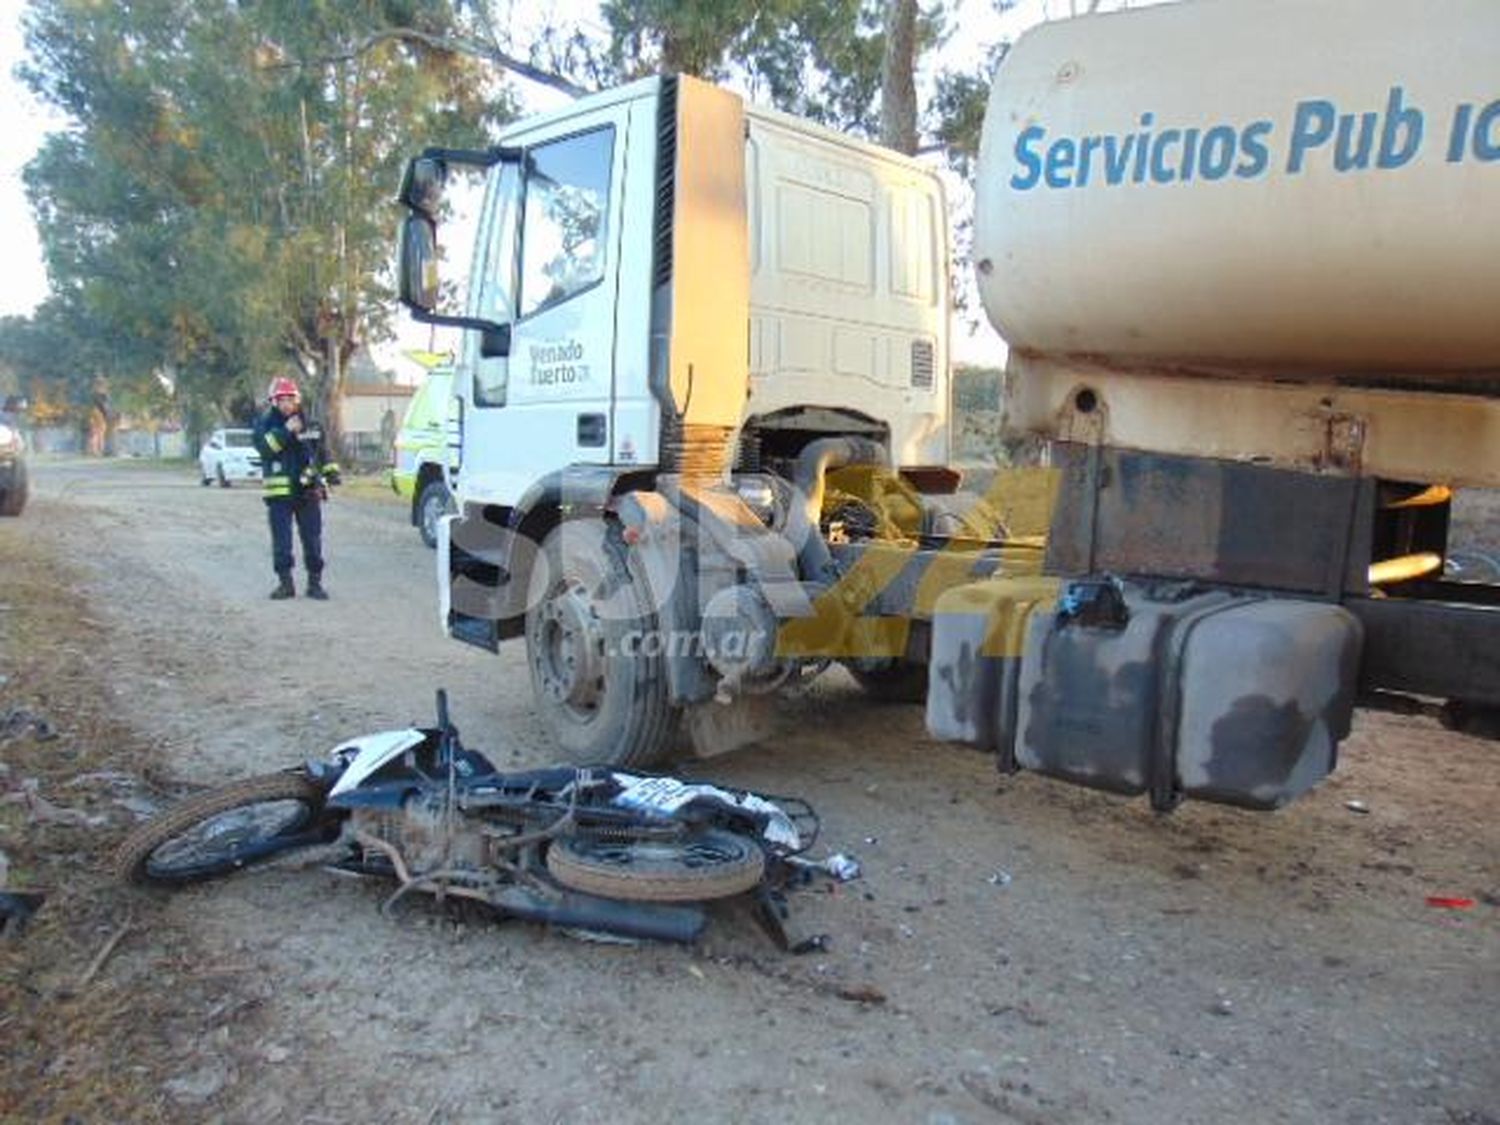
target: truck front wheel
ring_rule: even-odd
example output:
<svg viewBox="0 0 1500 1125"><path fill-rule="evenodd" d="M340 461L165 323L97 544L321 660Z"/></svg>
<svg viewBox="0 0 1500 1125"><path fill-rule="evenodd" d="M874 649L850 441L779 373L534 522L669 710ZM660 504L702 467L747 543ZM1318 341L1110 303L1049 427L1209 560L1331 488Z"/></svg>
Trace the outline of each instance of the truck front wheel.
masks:
<svg viewBox="0 0 1500 1125"><path fill-rule="evenodd" d="M630 573L618 528L599 519L566 520L548 535L533 565L526 618L526 647L534 698L557 743L573 763L640 767L662 759L672 749L681 712L667 700L666 654L646 585Z"/></svg>

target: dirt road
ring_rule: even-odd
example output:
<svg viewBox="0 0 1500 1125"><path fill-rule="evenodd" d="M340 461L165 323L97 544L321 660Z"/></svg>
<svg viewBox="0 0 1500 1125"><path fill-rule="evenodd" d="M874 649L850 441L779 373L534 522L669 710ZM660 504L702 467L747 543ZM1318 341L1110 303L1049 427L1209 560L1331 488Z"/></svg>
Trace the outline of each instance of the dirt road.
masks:
<svg viewBox="0 0 1500 1125"><path fill-rule="evenodd" d="M1192 805L1161 819L1142 806L1036 778L1000 779L985 756L927 740L916 707L870 708L840 672L785 705L786 732L776 744L685 769L746 788L803 795L820 810L827 849L853 851L866 866L863 880L793 901L797 929L831 935L827 953L784 957L732 907L717 914L700 948L595 946L521 924L452 919L425 902L380 915L383 887L282 866L171 896L159 923L192 934L203 965L168 964L152 929L126 939L102 972L172 990L211 973L225 1012L174 1048L154 1112L187 1120L612 1122L1083 1122L1244 1121L1492 1123L1500 1121L1500 827L1500 749L1409 717L1361 715L1336 776L1295 807L1274 816ZM493 657L443 639L436 624L432 558L393 503L339 499L328 508L329 603L271 602L263 508L253 489L200 489L190 469L47 462L35 467L35 505L0 533L33 537L79 573L116 715L154 747L155 770L199 784L279 768L355 734L428 718L434 687L447 686L464 736L503 765L548 760L518 648ZM1475 909L1455 913L1426 905L1434 893L1477 897Z"/></svg>

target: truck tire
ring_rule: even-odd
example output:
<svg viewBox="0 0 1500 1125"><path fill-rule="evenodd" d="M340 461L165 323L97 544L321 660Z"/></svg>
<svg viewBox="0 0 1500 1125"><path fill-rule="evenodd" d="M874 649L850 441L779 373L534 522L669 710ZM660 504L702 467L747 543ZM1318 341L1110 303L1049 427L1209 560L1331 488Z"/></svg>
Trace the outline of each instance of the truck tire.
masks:
<svg viewBox="0 0 1500 1125"><path fill-rule="evenodd" d="M664 758L673 747L682 710L669 702L665 654L647 589L629 570L619 528L596 517L564 521L547 536L533 565L525 620L527 656L535 702L561 751L574 763L641 767Z"/></svg>
<svg viewBox="0 0 1500 1125"><path fill-rule="evenodd" d="M29 494L29 480L24 463L18 463L11 487L0 493L0 517L15 517L20 515L26 506Z"/></svg>
<svg viewBox="0 0 1500 1125"><path fill-rule="evenodd" d="M449 490L441 479L432 479L422 486L417 497L414 515L421 539L428 548L437 548L437 527L441 517L455 510Z"/></svg>

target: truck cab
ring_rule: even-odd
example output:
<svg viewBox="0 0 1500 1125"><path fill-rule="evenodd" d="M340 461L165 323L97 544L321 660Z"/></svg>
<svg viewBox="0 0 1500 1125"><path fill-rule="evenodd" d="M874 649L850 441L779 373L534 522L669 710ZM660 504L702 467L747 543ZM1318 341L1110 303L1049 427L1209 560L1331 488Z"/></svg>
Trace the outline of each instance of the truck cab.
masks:
<svg viewBox="0 0 1500 1125"><path fill-rule="evenodd" d="M711 425L758 440L762 453L791 455L819 433L865 432L888 436L898 465L945 465L949 453L946 337L949 312L945 212L940 182L920 164L784 115L744 105L738 97L688 78L650 78L523 122L500 138L501 158L491 167L473 255L469 317L492 327L465 334L454 383L463 423L461 504L516 507L539 479L573 464L637 471L660 466L675 423Z"/></svg>
<svg viewBox="0 0 1500 1125"><path fill-rule="evenodd" d="M430 151L411 165L402 194L411 212L403 236L403 296L420 320L465 328L454 377L455 414L462 437L456 466L458 514L438 533L442 623L454 637L490 648L526 632L530 649L559 648L597 614L563 597L567 628L549 631L537 620L534 563L558 528L577 529L595 515L618 534L621 498L654 492L662 482L723 494L690 502L700 516L712 508L737 528L721 533L765 538L792 580L799 568L772 524L786 509L799 462L847 461L848 451L808 454L828 441L853 441L893 476L949 488L948 233L941 183L918 162L779 113L748 106L737 96L691 78L656 76L514 125L486 152ZM463 307L443 308L437 234L441 191L463 169L484 182L469 269ZM672 706L701 703L719 690L700 658L667 658ZM532 663L539 698L577 695L577 683L542 654ZM596 754L638 760L648 756L604 736L586 743ZM592 697L572 709L590 722L600 706ZM701 604L678 623L696 638ZM703 582L696 600L707 601L719 581ZM559 668L579 660L558 650Z"/></svg>

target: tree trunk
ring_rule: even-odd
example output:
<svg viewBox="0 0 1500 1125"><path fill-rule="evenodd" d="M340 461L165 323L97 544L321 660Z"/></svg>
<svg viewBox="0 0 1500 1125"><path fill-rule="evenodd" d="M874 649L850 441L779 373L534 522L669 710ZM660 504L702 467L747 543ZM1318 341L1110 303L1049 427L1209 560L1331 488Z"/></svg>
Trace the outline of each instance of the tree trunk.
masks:
<svg viewBox="0 0 1500 1125"><path fill-rule="evenodd" d="M887 0L882 82L881 142L888 147L909 155L916 153L918 145L916 97L914 75L916 51L917 0Z"/></svg>
<svg viewBox="0 0 1500 1125"><path fill-rule="evenodd" d="M342 409L343 370L341 342L337 334L330 332L325 341L325 377L323 383L323 402L321 406L326 448L330 454L342 463L351 463L350 451L345 448Z"/></svg>

